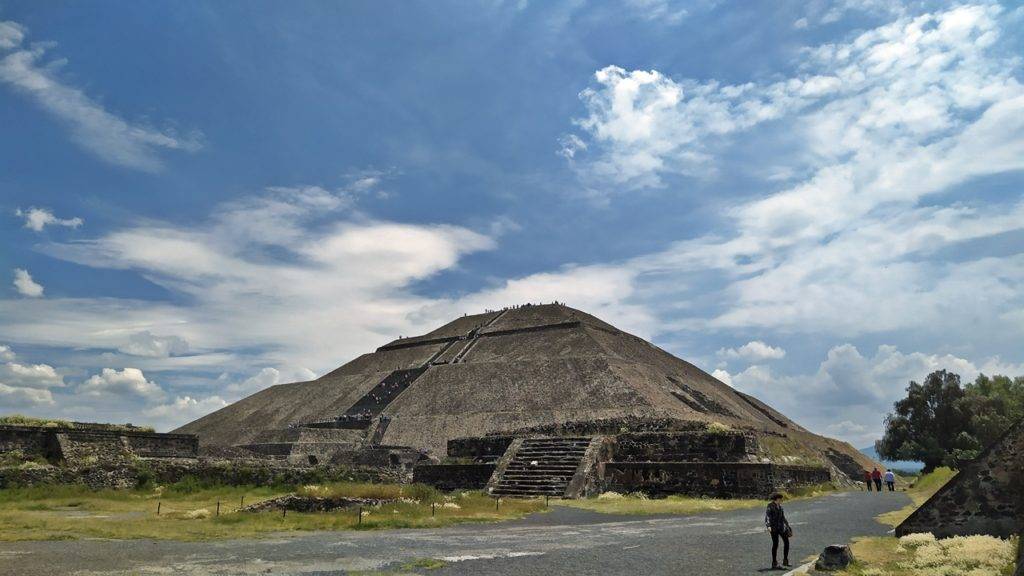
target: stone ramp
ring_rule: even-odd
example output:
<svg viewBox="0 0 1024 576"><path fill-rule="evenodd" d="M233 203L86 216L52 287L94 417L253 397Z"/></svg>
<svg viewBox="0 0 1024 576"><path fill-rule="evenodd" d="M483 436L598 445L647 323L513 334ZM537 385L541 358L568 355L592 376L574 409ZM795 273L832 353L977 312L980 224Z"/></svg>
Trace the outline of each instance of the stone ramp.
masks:
<svg viewBox="0 0 1024 576"><path fill-rule="evenodd" d="M492 495L521 496L550 496L561 497L566 496L570 483L583 462L587 450L591 443L591 437L548 437L524 439L504 469L497 471L498 477L490 491Z"/></svg>

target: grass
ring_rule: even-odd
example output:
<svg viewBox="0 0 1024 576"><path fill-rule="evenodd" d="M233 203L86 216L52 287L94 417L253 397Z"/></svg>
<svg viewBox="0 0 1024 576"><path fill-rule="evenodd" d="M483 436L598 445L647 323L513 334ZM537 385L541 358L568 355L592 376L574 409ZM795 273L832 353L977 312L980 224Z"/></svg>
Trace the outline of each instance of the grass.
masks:
<svg viewBox="0 0 1024 576"><path fill-rule="evenodd" d="M20 414L13 414L0 417L0 425L9 425L31 427L56 428L68 429L77 427L75 422L57 419L48 419L25 416ZM150 427L146 427L112 424L95 424L91 427L96 427L107 430L116 430L146 432L154 432L154 428Z"/></svg>
<svg viewBox="0 0 1024 576"><path fill-rule="evenodd" d="M895 527L908 517L922 504L926 501L951 479L955 475L955 471L946 467L940 467L929 473L919 476L906 493L911 498L912 503L900 509L880 515L876 518L880 523Z"/></svg>
<svg viewBox="0 0 1024 576"><path fill-rule="evenodd" d="M919 576L925 574L948 576L1010 576L1014 571L1017 546L1016 539L1004 540L989 536L956 537L937 540L930 534L915 534L899 538L856 538L851 547L856 561L848 570L839 572L836 576Z"/></svg>
<svg viewBox="0 0 1024 576"><path fill-rule="evenodd" d="M517 518L544 508L541 500L502 500L497 511L493 499L480 492L464 492L445 495L426 487L380 484L338 483L321 488L303 487L303 491L329 490L333 495L355 497L380 497L385 494L398 494L402 501L365 508L360 523L356 509L322 513L275 512L255 513L238 512L243 496L245 505L290 493L289 488L172 486L145 490L113 490L93 491L83 486L53 486L0 490L0 541L80 539L84 538L200 540L253 537L272 533L318 530L367 530L393 528L438 527L467 522L486 522ZM430 499L418 500L411 496L426 494ZM216 512L220 501L220 516Z"/></svg>
<svg viewBox="0 0 1024 576"><path fill-rule="evenodd" d="M766 506L766 499L729 499L707 498L674 495L663 498L652 499L641 493L623 494L608 492L596 497L576 500L559 500L557 505L583 509L606 514L637 515L671 514L678 515L689 515L703 513L755 508ZM816 497L835 490L830 484L800 487L787 495L787 499L799 499Z"/></svg>

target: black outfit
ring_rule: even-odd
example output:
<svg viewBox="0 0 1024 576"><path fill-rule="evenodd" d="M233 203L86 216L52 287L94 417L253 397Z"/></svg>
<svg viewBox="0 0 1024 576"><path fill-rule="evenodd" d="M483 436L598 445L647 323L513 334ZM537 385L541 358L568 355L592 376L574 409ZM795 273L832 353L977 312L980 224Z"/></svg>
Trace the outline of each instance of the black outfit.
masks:
<svg viewBox="0 0 1024 576"><path fill-rule="evenodd" d="M886 483L889 491L891 492L895 490L894 482L890 481L887 481Z"/></svg>
<svg viewBox="0 0 1024 576"><path fill-rule="evenodd" d="M779 541L781 537L784 545L783 550L784 560L784 564L789 565L789 560L788 558L790 545L789 538L791 530L781 505L773 501L767 505L765 520L765 525L769 529L772 540L772 566L777 568L778 564L777 556Z"/></svg>
<svg viewBox="0 0 1024 576"><path fill-rule="evenodd" d="M874 480L875 486L877 491L880 492L882 491L882 482L881 478L875 478Z"/></svg>

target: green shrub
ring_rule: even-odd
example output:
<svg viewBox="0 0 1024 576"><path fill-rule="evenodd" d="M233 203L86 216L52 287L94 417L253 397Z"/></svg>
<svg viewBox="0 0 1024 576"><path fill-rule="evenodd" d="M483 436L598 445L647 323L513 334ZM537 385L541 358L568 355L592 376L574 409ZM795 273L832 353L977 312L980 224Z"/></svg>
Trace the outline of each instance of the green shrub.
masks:
<svg viewBox="0 0 1024 576"><path fill-rule="evenodd" d="M434 487L417 483L407 487L403 490L404 496L423 503L427 503L443 501L444 498L442 493Z"/></svg>

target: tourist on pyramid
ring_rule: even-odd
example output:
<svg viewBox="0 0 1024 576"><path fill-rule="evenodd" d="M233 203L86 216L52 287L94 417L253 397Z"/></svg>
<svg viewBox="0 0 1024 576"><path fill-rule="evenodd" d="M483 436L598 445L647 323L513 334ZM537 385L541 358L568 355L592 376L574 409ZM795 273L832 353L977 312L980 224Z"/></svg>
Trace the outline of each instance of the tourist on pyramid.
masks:
<svg viewBox="0 0 1024 576"><path fill-rule="evenodd" d="M866 487L867 491L872 491L872 475L870 471L864 469L864 480Z"/></svg>

